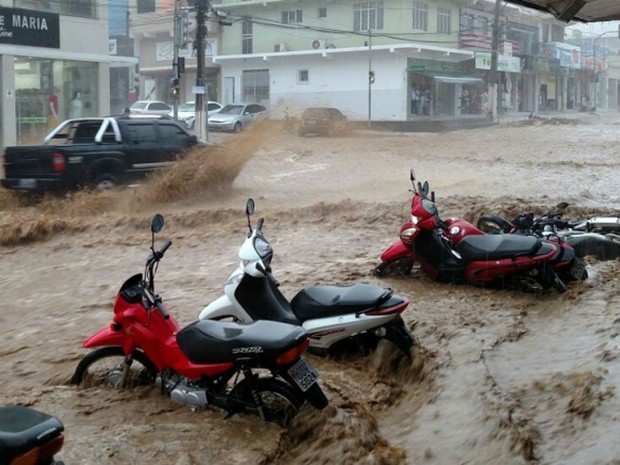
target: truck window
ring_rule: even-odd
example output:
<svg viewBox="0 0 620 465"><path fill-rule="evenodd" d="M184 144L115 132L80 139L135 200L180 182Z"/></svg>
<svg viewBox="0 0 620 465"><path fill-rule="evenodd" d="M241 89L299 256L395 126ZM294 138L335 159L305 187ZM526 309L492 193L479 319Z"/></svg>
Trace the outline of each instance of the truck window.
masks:
<svg viewBox="0 0 620 465"><path fill-rule="evenodd" d="M160 122L159 127L161 132L161 136L163 144L168 145L175 145L179 143L185 143L189 140L190 136L181 128L175 124L161 124Z"/></svg>
<svg viewBox="0 0 620 465"><path fill-rule="evenodd" d="M77 126L73 135L73 144L90 143L94 143L95 137L101 126L101 122L90 122L86 123L82 122Z"/></svg>
<svg viewBox="0 0 620 465"><path fill-rule="evenodd" d="M135 145L148 144L152 144L156 142L157 138L154 124L149 122L147 123L134 123L127 126L130 136L131 143Z"/></svg>

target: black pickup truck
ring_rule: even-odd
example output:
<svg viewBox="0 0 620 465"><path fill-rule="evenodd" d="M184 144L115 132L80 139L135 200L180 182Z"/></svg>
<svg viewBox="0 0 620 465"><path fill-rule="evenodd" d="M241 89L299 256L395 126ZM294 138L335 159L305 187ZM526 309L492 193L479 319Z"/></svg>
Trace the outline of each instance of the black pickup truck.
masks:
<svg viewBox="0 0 620 465"><path fill-rule="evenodd" d="M195 135L190 134L181 124L169 118L100 117L71 119L62 123L47 136L42 145L6 147L4 153L4 176L2 186L9 189L34 192L65 191L83 187L99 189L111 188L152 171L169 165L186 151L199 143Z"/></svg>

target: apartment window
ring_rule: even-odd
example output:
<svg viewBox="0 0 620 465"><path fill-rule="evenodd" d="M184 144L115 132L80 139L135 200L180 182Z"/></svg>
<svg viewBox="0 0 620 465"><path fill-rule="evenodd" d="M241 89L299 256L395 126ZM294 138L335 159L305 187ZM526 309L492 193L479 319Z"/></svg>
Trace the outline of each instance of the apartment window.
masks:
<svg viewBox="0 0 620 465"><path fill-rule="evenodd" d="M443 7L438 7L437 14L437 33L446 34L451 34L451 9Z"/></svg>
<svg viewBox="0 0 620 465"><path fill-rule="evenodd" d="M484 35L488 35L490 32L490 25L489 18L483 17L479 18L477 18L477 32Z"/></svg>
<svg viewBox="0 0 620 465"><path fill-rule="evenodd" d="M65 0L61 1L57 0L14 0L12 5L16 8L30 9L31 10L52 12L62 15L83 17L90 18L96 18L96 0Z"/></svg>
<svg viewBox="0 0 620 465"><path fill-rule="evenodd" d="M469 34L478 33L475 29L475 23L474 16L471 14L463 13L461 16L461 28L460 32L465 34Z"/></svg>
<svg viewBox="0 0 620 465"><path fill-rule="evenodd" d="M283 24L296 23L301 23L303 19L302 10L291 10L289 11L283 11L281 14L281 21Z"/></svg>
<svg viewBox="0 0 620 465"><path fill-rule="evenodd" d="M383 29L383 4L382 0L377 2L359 3L354 5L354 31L362 31Z"/></svg>
<svg viewBox="0 0 620 465"><path fill-rule="evenodd" d="M327 8L325 7L323 7L318 9L318 17L321 18L326 18L327 16Z"/></svg>
<svg viewBox="0 0 620 465"><path fill-rule="evenodd" d="M242 54L249 54L253 53L253 45L252 26L252 22L246 19L242 23Z"/></svg>
<svg viewBox="0 0 620 465"><path fill-rule="evenodd" d="M156 10L155 0L138 0L137 3L137 13L144 13L155 12Z"/></svg>
<svg viewBox="0 0 620 465"><path fill-rule="evenodd" d="M412 11L412 26L414 30L424 31L428 31L428 6L426 3L418 2L413 2Z"/></svg>
<svg viewBox="0 0 620 465"><path fill-rule="evenodd" d="M309 80L309 71L307 70L300 70L298 74L298 81L301 83L307 83Z"/></svg>

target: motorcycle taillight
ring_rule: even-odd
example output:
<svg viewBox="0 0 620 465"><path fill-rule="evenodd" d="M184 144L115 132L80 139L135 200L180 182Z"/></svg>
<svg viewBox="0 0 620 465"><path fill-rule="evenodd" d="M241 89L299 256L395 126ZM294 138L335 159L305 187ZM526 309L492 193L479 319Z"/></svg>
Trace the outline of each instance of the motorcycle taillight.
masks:
<svg viewBox="0 0 620 465"><path fill-rule="evenodd" d="M48 463L62 448L64 441L64 436L61 434L53 439L13 459L10 463L10 465L35 465L41 463Z"/></svg>
<svg viewBox="0 0 620 465"><path fill-rule="evenodd" d="M307 338L303 343L287 351L278 357L276 359L276 363L280 365L287 365L291 363L301 356L309 346L309 341Z"/></svg>

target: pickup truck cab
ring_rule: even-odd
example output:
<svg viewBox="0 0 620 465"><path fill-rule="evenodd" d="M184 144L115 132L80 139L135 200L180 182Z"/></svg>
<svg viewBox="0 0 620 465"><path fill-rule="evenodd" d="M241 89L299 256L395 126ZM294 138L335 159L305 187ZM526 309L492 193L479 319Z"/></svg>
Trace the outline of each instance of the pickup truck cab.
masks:
<svg viewBox="0 0 620 465"><path fill-rule="evenodd" d="M82 187L101 189L110 188L174 163L185 152L199 143L196 136L191 134L179 123L167 117L142 117L121 116L115 117L80 118L66 120L48 134L42 145L6 147L4 154L4 178L1 186L10 189L35 192L56 191L67 191Z"/></svg>

